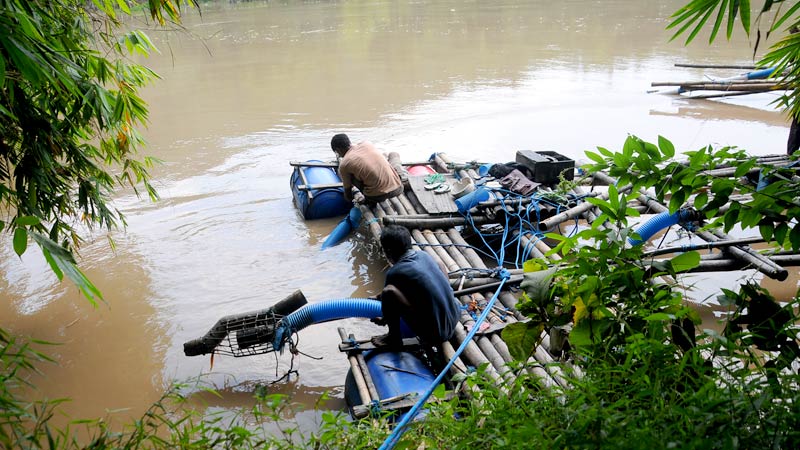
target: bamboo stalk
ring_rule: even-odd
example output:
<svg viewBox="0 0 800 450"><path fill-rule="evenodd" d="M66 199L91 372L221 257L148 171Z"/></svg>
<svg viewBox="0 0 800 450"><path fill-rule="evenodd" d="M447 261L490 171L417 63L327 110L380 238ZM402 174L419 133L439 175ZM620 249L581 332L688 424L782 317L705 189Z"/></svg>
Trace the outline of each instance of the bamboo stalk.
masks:
<svg viewBox="0 0 800 450"><path fill-rule="evenodd" d="M478 346L474 341L469 341L462 354L470 362L472 366L477 367L483 364L488 364L485 373L499 385L502 380L492 364L480 350ZM453 338L460 345L466 340L466 333L463 327L456 327L455 334Z"/></svg>
<svg viewBox="0 0 800 450"><path fill-rule="evenodd" d="M738 259L726 258L721 259L705 259L700 262L698 266L688 272L707 272L724 271L741 270L746 269L751 266L750 264ZM774 255L769 258L773 263L778 264L784 267L795 267L800 266L800 255Z"/></svg>
<svg viewBox="0 0 800 450"><path fill-rule="evenodd" d="M457 226L464 226L470 223L463 217L459 218L455 217L445 218L415 219L398 216L388 218L383 221L384 225L397 225L409 228L451 228ZM480 225L493 222L484 216L472 216L473 224Z"/></svg>
<svg viewBox="0 0 800 450"><path fill-rule="evenodd" d="M354 355L348 354L348 359L357 389L362 403L368 403L371 399L371 395L361 370L357 359ZM344 328L336 328L339 334L342 342L346 343L348 341Z"/></svg>
<svg viewBox="0 0 800 450"><path fill-rule="evenodd" d="M449 272L456 270L460 267L457 263L440 244L436 237L431 230L426 229L421 232L414 230L422 235L426 242L433 246L434 250L442 261Z"/></svg>
<svg viewBox="0 0 800 450"><path fill-rule="evenodd" d="M363 368L362 373L365 382L370 395L373 400L379 400L380 396L377 390L368 367L365 360L364 355L360 352L355 355L359 365L359 366ZM350 338L354 337L351 333Z"/></svg>
<svg viewBox="0 0 800 450"><path fill-rule="evenodd" d="M448 236L449 236L453 243L464 246L463 249L463 253L465 257L470 263L474 268L480 268L485 269L487 267L483 261L474 249L469 246L461 235L453 227L447 231Z"/></svg>
<svg viewBox="0 0 800 450"><path fill-rule="evenodd" d="M682 86L683 90L688 92L700 90L711 91L749 92L762 92L778 90L784 90L787 88L783 85L777 84L769 84L750 83L746 84L725 85L717 84L701 84L689 86Z"/></svg>
<svg viewBox="0 0 800 450"><path fill-rule="evenodd" d="M418 212L415 207L409 199L404 193L397 197L399 202L401 203L406 210L406 215L416 215Z"/></svg>
<svg viewBox="0 0 800 450"><path fill-rule="evenodd" d="M446 250L457 263L460 268L467 268L471 267L470 264L465 257L463 253L459 251L459 247L456 247L446 232L441 229L436 229L435 234L436 237L439 242L444 245Z"/></svg>
<svg viewBox="0 0 800 450"><path fill-rule="evenodd" d="M382 229L379 220L375 216L370 208L365 205L359 205L359 209L361 210L363 219L365 219L366 223L376 242L380 242L380 237Z"/></svg>
<svg viewBox="0 0 800 450"><path fill-rule="evenodd" d="M696 68L724 69L745 70L754 70L758 68L754 65L730 65L708 64L696 64L678 63L673 64L675 67Z"/></svg>
<svg viewBox="0 0 800 450"><path fill-rule="evenodd" d="M676 86L680 86L684 87L689 86L703 86L707 85L720 86L756 85L775 85L780 83L773 79L752 79L750 80L711 80L689 81L665 81L651 82L651 87Z"/></svg>
<svg viewBox="0 0 800 450"><path fill-rule="evenodd" d="M408 212L405 207L400 201L398 197L394 197L389 199L389 203L390 202L392 206L398 214L399 215L408 215Z"/></svg>
<svg viewBox="0 0 800 450"><path fill-rule="evenodd" d="M375 206L378 206L382 208L385 212L387 216L394 216L399 214L397 212L392 205L389 200L385 200L380 202Z"/></svg>
<svg viewBox="0 0 800 450"><path fill-rule="evenodd" d="M542 227L546 230L550 230L553 226L574 218L578 217L588 210L594 208L594 205L588 202L584 202L568 210L540 222L540 227ZM621 193L629 191L633 186L629 184L617 190ZM605 192L597 195L601 200L608 200L608 193ZM601 172L594 174L596 178L596 176Z"/></svg>

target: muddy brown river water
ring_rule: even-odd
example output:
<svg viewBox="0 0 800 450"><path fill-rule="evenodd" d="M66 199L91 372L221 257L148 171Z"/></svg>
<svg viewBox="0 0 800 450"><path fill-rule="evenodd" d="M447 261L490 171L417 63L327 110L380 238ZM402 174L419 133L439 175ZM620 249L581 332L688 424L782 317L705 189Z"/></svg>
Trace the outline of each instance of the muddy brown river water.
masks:
<svg viewBox="0 0 800 450"><path fill-rule="evenodd" d="M292 204L289 160L331 159L330 136L339 132L374 142L381 150L399 152L405 160L425 160L432 152L445 152L454 160L510 161L519 149L553 150L578 160L597 146L618 150L629 133L654 142L662 134L684 151L708 145L736 145L756 154L784 153L788 129L784 115L763 106L775 96L740 97L735 103L689 100L649 93L650 82L732 76L739 72L678 68L675 63L752 64L750 44L742 38L708 47L702 37L689 47L670 41L665 28L681 1L421 1L204 2L202 14L186 13L183 31L149 31L160 52L144 62L163 77L142 92L151 109L145 152L164 161L151 172L163 199L154 204L122 190L115 203L128 217L128 230L113 232L117 252L110 251L104 233L89 236L79 264L105 295L105 302L93 309L71 284L58 282L34 249L17 259L7 238L0 250L0 325L13 333L59 343L47 350L55 359L34 380L42 396L73 398L64 409L74 417L110 416L114 420L140 415L172 382L203 374L224 393L223 399L207 398L212 407L224 408L248 404L253 386L280 378L289 367L289 355L246 358L217 357L212 370L207 357L186 358L181 344L205 333L220 316L263 308L299 288L310 301L374 295L381 287L384 261L363 234L322 253L319 246L338 220L303 221ZM300 335L300 349L323 360L298 357L293 364L300 374L269 387L311 407L325 390L335 398L325 407L339 409L347 361L336 349L338 325L366 335L382 331L365 321L348 320L309 327ZM771 287L792 294L798 285L794 279ZM702 274L713 285L732 282L731 277ZM317 416L312 412L298 414L297 421L312 425Z"/></svg>

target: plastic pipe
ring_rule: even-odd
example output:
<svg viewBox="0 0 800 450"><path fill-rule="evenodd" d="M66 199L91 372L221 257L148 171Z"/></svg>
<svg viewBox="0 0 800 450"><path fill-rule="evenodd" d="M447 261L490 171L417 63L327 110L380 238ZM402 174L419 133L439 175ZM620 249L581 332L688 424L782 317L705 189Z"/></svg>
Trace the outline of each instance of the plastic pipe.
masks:
<svg viewBox="0 0 800 450"><path fill-rule="evenodd" d="M628 238L630 245L635 246L647 241L659 231L679 223L684 222L690 219L692 215L692 211L688 209L682 209L670 215L669 210L658 214L650 219L634 231L639 235L641 239Z"/></svg>
<svg viewBox="0 0 800 450"><path fill-rule="evenodd" d="M292 333L299 331L313 324L353 317L374 318L382 316L381 302L375 299L359 298L349 298L345 299L334 299L308 305L284 317L276 331L273 346L276 350L280 351L283 345Z"/></svg>

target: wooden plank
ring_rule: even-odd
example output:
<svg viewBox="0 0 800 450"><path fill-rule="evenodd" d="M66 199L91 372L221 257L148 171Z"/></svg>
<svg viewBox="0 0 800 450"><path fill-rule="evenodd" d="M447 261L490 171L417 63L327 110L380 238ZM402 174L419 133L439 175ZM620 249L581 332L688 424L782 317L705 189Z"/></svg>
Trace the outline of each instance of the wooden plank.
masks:
<svg viewBox="0 0 800 450"><path fill-rule="evenodd" d="M425 176L409 176L409 186L427 213L432 214L447 214L459 212L450 192L438 194L431 190L426 190ZM452 185L455 179L452 175L445 175L445 181Z"/></svg>

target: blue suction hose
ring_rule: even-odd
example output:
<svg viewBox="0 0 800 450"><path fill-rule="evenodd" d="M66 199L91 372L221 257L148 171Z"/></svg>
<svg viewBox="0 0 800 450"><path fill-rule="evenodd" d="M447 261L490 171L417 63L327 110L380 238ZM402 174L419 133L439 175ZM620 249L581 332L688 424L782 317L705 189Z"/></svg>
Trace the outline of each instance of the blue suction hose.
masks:
<svg viewBox="0 0 800 450"><path fill-rule="evenodd" d="M283 318L276 330L272 348L280 352L283 346L292 334L313 324L353 317L370 318L381 317L381 302L375 299L359 298L346 298L329 300L307 305Z"/></svg>
<svg viewBox="0 0 800 450"><path fill-rule="evenodd" d="M661 230L665 229L676 224L688 222L695 219L696 213L687 207L671 214L667 211L658 214L650 219L634 231L642 238L639 239L628 238L629 243L633 246L639 245L649 240L654 235Z"/></svg>

